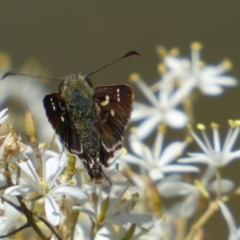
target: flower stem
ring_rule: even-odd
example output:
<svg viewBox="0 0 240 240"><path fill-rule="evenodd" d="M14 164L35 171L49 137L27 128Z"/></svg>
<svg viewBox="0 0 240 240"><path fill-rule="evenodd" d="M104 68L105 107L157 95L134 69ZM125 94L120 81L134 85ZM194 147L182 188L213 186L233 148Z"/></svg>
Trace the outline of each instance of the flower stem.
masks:
<svg viewBox="0 0 240 240"><path fill-rule="evenodd" d="M220 200L221 196L221 169L219 168L218 167L216 171L216 175L217 189L217 199Z"/></svg>
<svg viewBox="0 0 240 240"><path fill-rule="evenodd" d="M201 228L209 219L218 209L218 205L217 201L213 201L215 202L211 202L207 210L206 211L198 221L194 224L192 226L190 231L185 239L186 240L191 240L193 239L195 234L197 230Z"/></svg>

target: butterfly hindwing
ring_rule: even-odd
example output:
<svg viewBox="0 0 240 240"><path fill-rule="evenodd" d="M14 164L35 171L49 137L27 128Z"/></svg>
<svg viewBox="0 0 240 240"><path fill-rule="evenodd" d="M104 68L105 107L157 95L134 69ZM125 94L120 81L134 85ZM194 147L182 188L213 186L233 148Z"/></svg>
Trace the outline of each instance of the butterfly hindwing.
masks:
<svg viewBox="0 0 240 240"><path fill-rule="evenodd" d="M69 113L68 113L65 101L61 96L59 93L54 93L52 94L46 95L43 100L44 107L49 121L56 132L60 137L63 143L67 149L71 152L76 154L80 154L82 153L82 149L81 144L78 137L76 133L76 130L73 123L72 122Z"/></svg>
<svg viewBox="0 0 240 240"><path fill-rule="evenodd" d="M130 120L132 110L133 100L134 96L132 88L127 85L123 84L121 85L117 85L99 86L95 88L94 94L95 108L95 112L97 120L97 126L100 137L103 145L107 152L112 152L121 147L126 128Z"/></svg>

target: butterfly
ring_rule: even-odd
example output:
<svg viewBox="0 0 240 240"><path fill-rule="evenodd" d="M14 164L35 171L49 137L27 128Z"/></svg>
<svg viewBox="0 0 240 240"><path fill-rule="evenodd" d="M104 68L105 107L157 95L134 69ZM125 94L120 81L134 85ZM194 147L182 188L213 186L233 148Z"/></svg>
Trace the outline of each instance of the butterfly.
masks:
<svg viewBox="0 0 240 240"><path fill-rule="evenodd" d="M121 59L133 55L140 55L134 51L130 51L111 63L87 75L77 74L71 74L63 78L56 80L61 80L58 92L49 94L44 97L43 102L47 117L53 128L59 136L62 142L69 152L77 155L82 161L91 179L95 183L101 183L104 176L110 181L103 172L102 166L107 167L110 159L114 157L114 153L118 150L122 148L123 140L125 132L130 120L133 104L134 94L132 88L126 84L119 84L93 87L89 77L91 75ZM12 75L18 75L29 76L29 75L13 72L8 72L2 78Z"/></svg>

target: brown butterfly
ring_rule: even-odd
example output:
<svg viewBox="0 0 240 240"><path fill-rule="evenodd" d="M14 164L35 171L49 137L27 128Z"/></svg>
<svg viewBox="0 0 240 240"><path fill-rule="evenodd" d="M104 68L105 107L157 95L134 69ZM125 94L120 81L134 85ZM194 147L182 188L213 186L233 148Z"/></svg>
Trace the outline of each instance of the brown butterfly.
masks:
<svg viewBox="0 0 240 240"><path fill-rule="evenodd" d="M140 55L134 51L130 51L111 63L87 75L76 74L72 74L64 78L58 79L62 81L59 87L59 92L46 95L43 100L43 104L49 121L56 132L59 135L62 142L69 152L76 154L82 161L92 181L96 183L101 183L105 175L102 169L102 165L108 168L108 161L114 156L114 152L122 148L122 143L126 128L129 123L132 110L133 100L134 96L132 88L128 85L124 84L114 85L98 86L94 89L91 82L88 77L93 74L119 60L132 55ZM8 76L17 75L29 76L29 75L13 72L7 72L2 79Z"/></svg>

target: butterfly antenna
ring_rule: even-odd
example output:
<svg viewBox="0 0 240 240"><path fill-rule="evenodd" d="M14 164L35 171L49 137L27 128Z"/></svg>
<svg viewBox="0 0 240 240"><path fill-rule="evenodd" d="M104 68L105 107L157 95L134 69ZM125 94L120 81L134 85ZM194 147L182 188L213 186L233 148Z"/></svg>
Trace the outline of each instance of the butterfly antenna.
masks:
<svg viewBox="0 0 240 240"><path fill-rule="evenodd" d="M96 73L107 67L120 60L127 57L134 55L139 55L140 57L140 54L138 52L134 51L130 51L128 52L119 58L102 67L90 73L85 75L84 77L87 77Z"/></svg>
<svg viewBox="0 0 240 240"><path fill-rule="evenodd" d="M6 73L2 76L1 80L5 79L6 77L13 76L24 76L41 79L53 80L57 80L64 81L64 79L62 78L53 78L45 77L30 75L17 72L13 71L10 71Z"/></svg>

